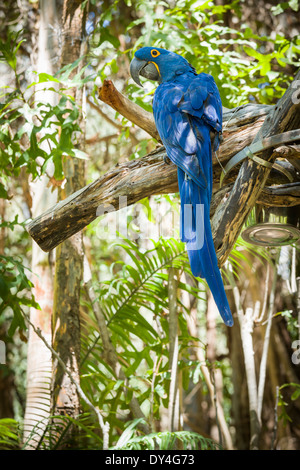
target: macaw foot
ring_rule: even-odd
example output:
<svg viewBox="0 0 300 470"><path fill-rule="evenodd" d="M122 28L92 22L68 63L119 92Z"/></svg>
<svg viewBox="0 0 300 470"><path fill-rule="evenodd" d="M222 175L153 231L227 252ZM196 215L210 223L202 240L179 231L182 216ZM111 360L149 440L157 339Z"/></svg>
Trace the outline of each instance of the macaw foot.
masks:
<svg viewBox="0 0 300 470"><path fill-rule="evenodd" d="M171 163L171 161L165 154L163 158L165 164L166 164L170 165Z"/></svg>

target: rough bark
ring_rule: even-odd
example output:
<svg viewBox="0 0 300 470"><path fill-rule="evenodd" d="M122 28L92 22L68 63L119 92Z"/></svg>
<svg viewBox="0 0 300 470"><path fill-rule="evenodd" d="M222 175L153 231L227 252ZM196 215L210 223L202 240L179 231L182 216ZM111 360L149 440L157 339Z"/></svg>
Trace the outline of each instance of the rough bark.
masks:
<svg viewBox="0 0 300 470"><path fill-rule="evenodd" d="M219 205L212 220L213 234L218 257L221 263L225 261L235 242L240 231L248 217L266 183L270 172L270 168L257 163L248 158L242 165L235 183L227 199ZM287 131L300 128L300 100L295 90L299 86L300 78L300 70L294 80L284 95L266 118L260 130L253 141L254 143L261 139ZM267 149L260 154L260 158L269 162L274 162L273 149Z"/></svg>
<svg viewBox="0 0 300 470"><path fill-rule="evenodd" d="M56 253L54 303L52 328L53 332L53 347L63 361L69 373L65 372L56 359L53 365L53 405L54 414L67 414L73 417L78 415L80 408L79 394L74 382L79 383L80 339L80 322L79 318L80 300L80 288L83 272L83 257L82 234L76 233L57 248ZM62 67L73 62L83 55L82 40L84 29L84 12L81 8L81 1L75 1L65 0L63 6L62 24L64 41L62 50L61 63ZM62 199L76 191L85 184L85 168L84 161L76 158L66 157L63 165L66 184L58 196ZM77 91L73 88L67 92L74 97L76 105L81 108L83 96L82 89ZM78 148L83 149L83 137L78 137L77 143ZM83 121L81 117L80 124L83 130Z"/></svg>
<svg viewBox="0 0 300 470"><path fill-rule="evenodd" d="M50 414L50 391L52 360L50 351L36 334L31 326L29 328L27 359L27 373L26 404L23 439L27 448L35 448L47 425ZM42 310L30 308L30 320L42 333L45 339L51 344L51 320L53 308L53 278L50 260L52 256L43 252L37 245L33 243L31 268L33 274L31 279L34 285L33 293ZM56 0L41 0L40 5L39 32L37 66L37 73L46 72L50 74L54 73L52 60L55 49L52 31L49 27L57 22ZM57 202L57 192L50 189L48 176L45 175L30 184L30 188L32 196L32 213L34 217L40 211L45 209ZM43 86L35 86L36 97L39 101L53 105L57 105L57 95ZM48 151L48 142L43 142L44 150Z"/></svg>
<svg viewBox="0 0 300 470"><path fill-rule="evenodd" d="M160 138L154 122L153 114L144 110L139 106L129 100L116 89L113 84L111 80L104 80L103 85L99 90L99 99L105 103L121 114L127 119L137 125L148 133L157 140L160 141Z"/></svg>

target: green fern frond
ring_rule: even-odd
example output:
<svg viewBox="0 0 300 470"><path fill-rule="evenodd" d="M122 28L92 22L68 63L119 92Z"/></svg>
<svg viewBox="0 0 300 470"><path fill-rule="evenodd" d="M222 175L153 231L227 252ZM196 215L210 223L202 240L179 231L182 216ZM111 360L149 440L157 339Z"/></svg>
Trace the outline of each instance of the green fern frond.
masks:
<svg viewBox="0 0 300 470"><path fill-rule="evenodd" d="M184 244L174 239L161 239L157 242L152 241L153 248L142 253L138 245L129 240L117 245L123 248L133 263L131 265L123 263L122 275L107 283L101 290L102 305L104 309L110 316L109 322L115 321L120 319L120 314L124 313L124 308L132 304L142 306L155 313L159 304L162 309L167 308L167 297L165 288L166 286L167 277L164 273L171 265L178 269L189 269L187 261L186 250ZM180 286L192 290L191 286ZM197 289L193 290L197 293Z"/></svg>
<svg viewBox="0 0 300 470"><path fill-rule="evenodd" d="M3 419L0 419L0 450L9 450L18 449L20 445L20 438L19 427L18 422L13 419L7 418Z"/></svg>
<svg viewBox="0 0 300 470"><path fill-rule="evenodd" d="M112 447L111 450L172 450L176 449L176 445L179 441L184 450L220 450L221 446L211 439L203 437L203 436L197 433L188 431L181 431L171 432L167 431L163 432L153 433L143 436L138 436L134 435L135 431L135 428L140 420L134 420L125 430L121 436L116 446Z"/></svg>

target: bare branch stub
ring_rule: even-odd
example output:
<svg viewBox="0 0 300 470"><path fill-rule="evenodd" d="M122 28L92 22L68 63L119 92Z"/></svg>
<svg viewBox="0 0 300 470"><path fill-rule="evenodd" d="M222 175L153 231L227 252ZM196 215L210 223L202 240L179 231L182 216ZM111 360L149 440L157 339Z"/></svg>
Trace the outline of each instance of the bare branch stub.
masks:
<svg viewBox="0 0 300 470"><path fill-rule="evenodd" d="M132 102L126 97L117 90L114 85L112 81L105 79L102 86L99 90L98 96L100 100L107 104L122 115L127 119L137 125L148 133L152 137L154 137L160 143L160 138L157 130L155 124L153 114L143 109L139 106Z"/></svg>

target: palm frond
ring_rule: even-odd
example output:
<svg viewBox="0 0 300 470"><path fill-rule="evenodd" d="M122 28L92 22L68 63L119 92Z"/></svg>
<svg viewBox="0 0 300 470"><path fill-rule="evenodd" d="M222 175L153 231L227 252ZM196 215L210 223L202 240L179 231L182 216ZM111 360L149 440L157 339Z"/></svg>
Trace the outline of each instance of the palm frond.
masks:
<svg viewBox="0 0 300 470"><path fill-rule="evenodd" d="M118 428L123 429L127 420L123 410L128 409L128 404L134 394L140 404L152 402L154 413L159 413L160 405L167 406L170 375L169 352L169 331L167 318L169 313L168 292L168 268L171 266L177 269L178 273L185 272L190 275L185 245L178 240L172 239L152 241L152 248L143 251L135 242L125 239L117 245L126 253L127 263L119 260L117 273L110 280L94 287L101 311L105 316L111 341L118 356L119 363L126 377L126 382L117 378L115 373L103 359L103 352L100 335L94 322L86 322L83 329L82 340L82 387L95 404L109 414L111 429ZM197 285L180 281L178 292L180 343L181 353L186 350L194 339L190 337L184 316L185 307L181 303L179 290L183 290L198 297L202 294ZM188 369L183 354L178 364L184 375L191 373L192 367ZM159 369L154 373L153 368L160 356ZM151 386L153 379L156 386Z"/></svg>
<svg viewBox="0 0 300 470"><path fill-rule="evenodd" d="M18 422L13 419L7 418L3 418L5 419L0 419L0 450L9 450L18 449L20 445L20 438L19 427Z"/></svg>
<svg viewBox="0 0 300 470"><path fill-rule="evenodd" d="M136 427L142 419L136 419L129 423L116 444L111 450L176 450L178 442L181 442L181 447L185 450L220 450L221 446L211 439L203 437L203 436L197 433L188 431L180 431L170 432L168 431L148 434L144 436L136 435Z"/></svg>

